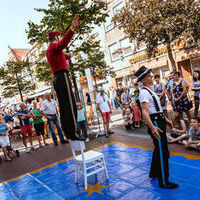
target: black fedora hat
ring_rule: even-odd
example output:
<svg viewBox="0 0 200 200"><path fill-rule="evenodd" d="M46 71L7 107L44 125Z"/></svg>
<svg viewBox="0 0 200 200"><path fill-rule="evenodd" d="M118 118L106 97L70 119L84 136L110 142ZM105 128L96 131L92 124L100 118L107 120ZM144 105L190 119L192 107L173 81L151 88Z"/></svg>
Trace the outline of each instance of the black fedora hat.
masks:
<svg viewBox="0 0 200 200"><path fill-rule="evenodd" d="M147 69L145 66L141 66L135 73L135 76L138 78L137 81L138 82L142 80L150 73L151 73L152 70L151 69Z"/></svg>

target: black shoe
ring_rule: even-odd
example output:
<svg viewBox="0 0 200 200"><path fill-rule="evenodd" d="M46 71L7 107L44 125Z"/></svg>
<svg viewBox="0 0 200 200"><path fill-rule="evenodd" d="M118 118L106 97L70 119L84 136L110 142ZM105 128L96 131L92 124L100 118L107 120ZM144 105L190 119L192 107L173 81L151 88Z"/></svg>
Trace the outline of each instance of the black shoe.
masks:
<svg viewBox="0 0 200 200"><path fill-rule="evenodd" d="M114 132L112 131L107 132L110 134L114 134Z"/></svg>
<svg viewBox="0 0 200 200"><path fill-rule="evenodd" d="M66 142L68 141L64 140L60 142L63 144L68 143Z"/></svg>
<svg viewBox="0 0 200 200"><path fill-rule="evenodd" d="M107 134L104 135L106 136L104 137L109 138L109 135Z"/></svg>
<svg viewBox="0 0 200 200"><path fill-rule="evenodd" d="M67 139L75 140L84 141L85 141L85 137L81 136L78 136L78 138L75 134L73 137Z"/></svg>
<svg viewBox="0 0 200 200"><path fill-rule="evenodd" d="M149 174L149 178L152 179L156 179L158 177L155 175Z"/></svg>
<svg viewBox="0 0 200 200"><path fill-rule="evenodd" d="M54 143L55 146L58 146L58 143Z"/></svg>
<svg viewBox="0 0 200 200"><path fill-rule="evenodd" d="M48 135L46 135L46 139L50 138L50 136Z"/></svg>
<svg viewBox="0 0 200 200"><path fill-rule="evenodd" d="M163 185L158 185L162 188L171 189L175 189L179 187L179 185L171 182L167 182L165 186Z"/></svg>
<svg viewBox="0 0 200 200"><path fill-rule="evenodd" d="M2 162L2 158L0 156L0 164Z"/></svg>
<svg viewBox="0 0 200 200"><path fill-rule="evenodd" d="M19 150L16 150L15 153L18 158L20 155Z"/></svg>

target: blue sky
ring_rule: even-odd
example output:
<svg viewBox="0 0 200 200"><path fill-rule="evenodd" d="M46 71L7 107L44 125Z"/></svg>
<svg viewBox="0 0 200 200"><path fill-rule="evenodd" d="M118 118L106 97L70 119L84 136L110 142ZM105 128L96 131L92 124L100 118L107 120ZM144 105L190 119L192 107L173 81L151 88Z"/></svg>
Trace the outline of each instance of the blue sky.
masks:
<svg viewBox="0 0 200 200"><path fill-rule="evenodd" d="M34 8L47 8L48 4L48 0L0 0L0 67L6 60L7 62L8 50L8 45L9 45L13 48L30 48L30 45L28 44L27 35L24 30L28 27L26 23L30 20L36 23L38 23L42 17L42 15L34 10Z"/></svg>

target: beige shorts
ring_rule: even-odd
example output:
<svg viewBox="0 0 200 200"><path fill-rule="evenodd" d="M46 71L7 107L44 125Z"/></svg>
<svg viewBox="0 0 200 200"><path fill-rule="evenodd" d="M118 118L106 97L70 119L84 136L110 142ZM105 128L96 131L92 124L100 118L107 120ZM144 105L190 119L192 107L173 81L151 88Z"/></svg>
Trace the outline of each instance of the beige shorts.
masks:
<svg viewBox="0 0 200 200"><path fill-rule="evenodd" d="M10 146L10 142L9 137L8 135L4 136L0 136L0 144L2 148L9 146Z"/></svg>

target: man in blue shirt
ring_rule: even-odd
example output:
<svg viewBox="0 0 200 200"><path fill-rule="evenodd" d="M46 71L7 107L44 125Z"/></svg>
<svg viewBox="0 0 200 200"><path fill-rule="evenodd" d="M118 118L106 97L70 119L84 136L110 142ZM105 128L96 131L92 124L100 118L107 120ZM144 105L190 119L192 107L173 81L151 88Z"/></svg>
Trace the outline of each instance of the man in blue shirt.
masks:
<svg viewBox="0 0 200 200"><path fill-rule="evenodd" d="M17 111L17 114L20 121L20 127L22 138L23 143L26 149L26 152L29 153L30 151L35 149L34 145L33 147L32 138L32 125L30 119L32 116L29 111L28 111L25 103L23 102L19 105L20 109L20 110ZM28 136L30 144L30 148L27 147L27 143L26 140L27 136Z"/></svg>

